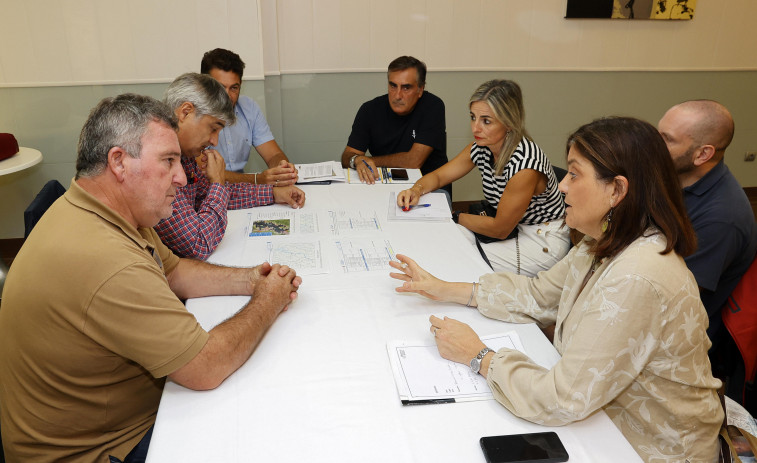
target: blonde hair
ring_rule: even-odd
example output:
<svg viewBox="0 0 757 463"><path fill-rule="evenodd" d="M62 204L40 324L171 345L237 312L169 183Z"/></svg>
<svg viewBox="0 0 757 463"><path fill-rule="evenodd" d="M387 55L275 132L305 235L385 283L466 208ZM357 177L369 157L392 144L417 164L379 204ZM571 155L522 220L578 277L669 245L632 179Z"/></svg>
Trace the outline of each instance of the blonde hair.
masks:
<svg viewBox="0 0 757 463"><path fill-rule="evenodd" d="M509 80L491 80L479 86L470 98L469 107L476 102L485 101L493 112L497 120L508 128L501 150L497 155L497 160L494 169L496 175L501 175L512 154L516 149L522 138L531 139L524 126L525 116L521 90L518 84Z"/></svg>

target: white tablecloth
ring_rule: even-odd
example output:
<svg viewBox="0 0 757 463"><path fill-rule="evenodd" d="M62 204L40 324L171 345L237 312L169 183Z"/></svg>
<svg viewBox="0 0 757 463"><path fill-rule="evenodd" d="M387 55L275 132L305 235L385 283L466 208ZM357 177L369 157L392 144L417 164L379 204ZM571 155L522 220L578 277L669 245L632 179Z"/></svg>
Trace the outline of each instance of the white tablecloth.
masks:
<svg viewBox="0 0 757 463"><path fill-rule="evenodd" d="M561 428L545 428L515 417L494 400L435 405L401 406L386 352L386 341L430 339L428 316L450 316L470 324L481 336L517 329L527 351L535 358L556 359L556 352L535 325L510 325L482 317L476 310L454 304L436 303L417 296L395 293L398 282L388 277L388 271L305 276L296 302L278 318L250 359L214 391L196 392L168 382L163 393L147 462L219 462L242 461L271 462L484 462L478 439L483 436L556 430L574 462L641 461L604 412L597 412L586 420ZM401 191L402 185L321 185L302 188L307 192L306 208L353 208L379 211L384 233L397 253L409 255L441 279L472 282L489 269L472 246L466 242L453 223L387 222L386 215L389 191ZM247 211L230 211L226 237L209 261L231 265L253 265L242 261ZM244 306L246 297L212 297L187 301L187 307L208 330Z"/></svg>

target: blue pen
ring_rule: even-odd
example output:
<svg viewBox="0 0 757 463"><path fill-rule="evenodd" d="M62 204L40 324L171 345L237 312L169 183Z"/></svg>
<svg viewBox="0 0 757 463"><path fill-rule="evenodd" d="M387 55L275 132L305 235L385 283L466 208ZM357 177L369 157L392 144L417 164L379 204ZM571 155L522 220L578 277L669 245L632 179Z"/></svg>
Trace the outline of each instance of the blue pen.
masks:
<svg viewBox="0 0 757 463"><path fill-rule="evenodd" d="M412 209L418 208L429 207L432 205L430 204L420 204L416 205L410 206L403 208L404 211L408 211Z"/></svg>
<svg viewBox="0 0 757 463"><path fill-rule="evenodd" d="M374 172L369 164L364 160L361 161L369 168L369 169L372 174L374 173Z"/></svg>

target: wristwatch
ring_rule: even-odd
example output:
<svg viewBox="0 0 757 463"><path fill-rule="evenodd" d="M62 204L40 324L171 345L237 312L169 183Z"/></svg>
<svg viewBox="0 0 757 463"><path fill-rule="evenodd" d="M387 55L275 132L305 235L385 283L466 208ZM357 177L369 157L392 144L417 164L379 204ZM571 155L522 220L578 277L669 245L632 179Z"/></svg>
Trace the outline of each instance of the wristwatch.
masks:
<svg viewBox="0 0 757 463"><path fill-rule="evenodd" d="M349 167L352 169L356 169L355 164L355 162L356 158L360 155L356 154L352 156L349 161Z"/></svg>
<svg viewBox="0 0 757 463"><path fill-rule="evenodd" d="M481 350L477 356L470 361L470 368L474 374L478 374L480 370L481 366L481 362L485 355L491 352L495 352L494 350L486 347Z"/></svg>
<svg viewBox="0 0 757 463"><path fill-rule="evenodd" d="M459 223L459 216L461 213L461 211L456 211L452 212L452 219L455 224Z"/></svg>

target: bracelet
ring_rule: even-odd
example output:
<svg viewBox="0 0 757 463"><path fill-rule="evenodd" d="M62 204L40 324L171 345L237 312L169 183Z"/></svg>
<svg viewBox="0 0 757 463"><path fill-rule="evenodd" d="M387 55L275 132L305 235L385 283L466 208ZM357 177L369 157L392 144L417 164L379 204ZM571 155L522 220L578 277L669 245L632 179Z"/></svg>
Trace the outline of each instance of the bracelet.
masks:
<svg viewBox="0 0 757 463"><path fill-rule="evenodd" d="M470 297L468 302L466 305L467 307L471 307L471 304L474 298L476 290L476 288L478 285L478 283L474 282L472 284L472 289Z"/></svg>
<svg viewBox="0 0 757 463"><path fill-rule="evenodd" d="M424 190L422 185L417 183L413 185L414 186L410 188L413 189L417 186L420 187L420 195L421 197L424 193Z"/></svg>

